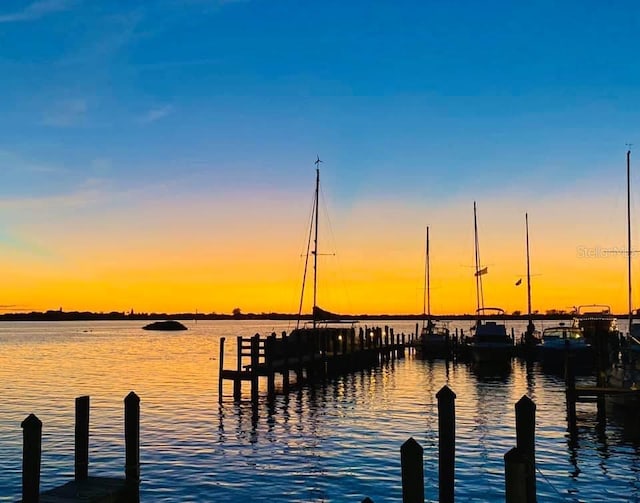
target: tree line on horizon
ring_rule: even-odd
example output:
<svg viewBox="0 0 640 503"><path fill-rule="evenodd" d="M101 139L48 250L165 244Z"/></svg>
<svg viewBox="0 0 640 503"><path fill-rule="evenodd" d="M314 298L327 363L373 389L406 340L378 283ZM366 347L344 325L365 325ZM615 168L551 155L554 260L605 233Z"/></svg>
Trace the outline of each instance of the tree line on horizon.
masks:
<svg viewBox="0 0 640 503"><path fill-rule="evenodd" d="M102 320L165 320L169 319L186 320L256 320L264 319L271 320L312 320L312 314L301 315L288 313L265 312L257 313L243 313L240 308L234 308L231 313L206 313L194 312L170 313L122 311L99 312L81 311L48 310L43 312L36 311L28 312L16 312L0 314L0 321L79 321ZM419 314L346 314L340 315L340 320L363 320L372 319L381 320L385 319L394 320L413 320L420 321L426 318L426 313ZM576 315L575 311L551 309L541 313L535 310L532 314L533 319L565 319ZM475 319L476 314L447 314L431 317L435 319ZM527 320L528 314L517 310L509 314L504 314L504 318ZM494 315L493 317L502 317L502 315ZM623 317L628 314L618 316Z"/></svg>

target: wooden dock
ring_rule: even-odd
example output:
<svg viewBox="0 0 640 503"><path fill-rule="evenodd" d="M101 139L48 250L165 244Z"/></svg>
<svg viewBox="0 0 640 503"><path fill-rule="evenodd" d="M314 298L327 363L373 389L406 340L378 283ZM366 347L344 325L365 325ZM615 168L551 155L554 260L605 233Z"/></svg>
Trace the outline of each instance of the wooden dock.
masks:
<svg viewBox="0 0 640 503"><path fill-rule="evenodd" d="M124 400L125 458L125 477L121 478L89 476L89 396L82 396L75 399L75 466L74 479L58 487L40 493L41 444L42 438L42 423L34 414L30 414L22 423L23 433L23 451L22 498L19 503L139 503L140 462L139 457L140 415L140 398L132 391Z"/></svg>
<svg viewBox="0 0 640 503"><path fill-rule="evenodd" d="M257 402L258 396L259 377L267 377L267 395L272 398L276 392L276 374L281 375L281 391L286 394L292 385L291 374L295 376L295 385L312 382L316 379L374 366L384 361L404 358L406 349L412 345L416 335L395 334L393 328L386 327L360 328L357 332L353 327L306 329L299 331L294 331L288 336L284 331L279 338L275 333L265 337L257 333L252 337L237 337L236 342L237 351L235 369L224 369L225 338L220 339L219 368L219 402L223 401L223 380L233 381L233 396L236 401L242 397L242 382L251 382L251 400Z"/></svg>

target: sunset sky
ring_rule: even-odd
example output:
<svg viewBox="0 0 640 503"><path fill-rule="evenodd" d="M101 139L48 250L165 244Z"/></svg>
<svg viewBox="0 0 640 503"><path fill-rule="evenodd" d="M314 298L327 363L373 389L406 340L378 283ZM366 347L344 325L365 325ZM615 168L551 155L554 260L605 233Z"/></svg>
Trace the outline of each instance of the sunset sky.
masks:
<svg viewBox="0 0 640 503"><path fill-rule="evenodd" d="M432 310L437 314L473 312L475 308L473 201L477 202L486 305L526 311L525 271L525 211L530 220L533 308L542 311L592 303L609 304L620 313L627 309L626 256L626 235L626 150L640 147L640 5L637 1L435 2L305 2L282 0L150 0L145 2L81 0L0 1L0 288L2 309L194 312L297 312L315 179L314 160L320 155L322 184L318 304L325 309L345 313L422 313L426 225L431 233ZM633 249L640 250L640 157L632 155ZM635 305L640 308L640 256L635 255Z"/></svg>

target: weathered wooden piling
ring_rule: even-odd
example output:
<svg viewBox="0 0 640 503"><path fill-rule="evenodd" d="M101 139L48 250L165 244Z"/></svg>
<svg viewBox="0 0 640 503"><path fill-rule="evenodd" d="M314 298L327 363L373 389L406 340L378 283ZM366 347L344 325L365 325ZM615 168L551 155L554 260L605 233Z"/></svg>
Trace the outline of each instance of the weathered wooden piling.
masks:
<svg viewBox="0 0 640 503"><path fill-rule="evenodd" d="M220 337L219 360L219 367L218 398L218 402L222 404L223 386L223 379L221 378L224 367L224 351L225 337Z"/></svg>
<svg viewBox="0 0 640 503"><path fill-rule="evenodd" d="M251 374L251 398L252 402L257 402L258 398L259 382L259 378L257 370L259 363L259 347L260 343L259 334L255 334L251 339L251 354L250 358L252 371Z"/></svg>
<svg viewBox="0 0 640 503"><path fill-rule="evenodd" d="M22 474L22 503L39 503L40 472L41 464L41 453L42 423L34 414L30 414L21 424L23 431L23 451Z"/></svg>
<svg viewBox="0 0 640 503"><path fill-rule="evenodd" d="M529 463L516 446L504 454L505 472L505 498L506 503L526 503L528 500L528 483L527 485Z"/></svg>
<svg viewBox="0 0 640 503"><path fill-rule="evenodd" d="M456 395L449 387L445 385L437 392L436 397L438 401L439 454L439 503L449 503L454 501L455 471L455 401Z"/></svg>
<svg viewBox="0 0 640 503"><path fill-rule="evenodd" d="M133 483L137 485L140 478L140 451L139 447L140 441L140 399L136 393L132 391L124 398L125 454L125 476L127 483Z"/></svg>
<svg viewBox="0 0 640 503"><path fill-rule="evenodd" d="M78 481L86 480L88 477L89 453L89 427L90 405L90 396L82 396L75 399L75 462L74 466L75 480Z"/></svg>
<svg viewBox="0 0 640 503"><path fill-rule="evenodd" d="M527 464L526 471L526 492L527 496L526 503L534 503L537 501L536 496L535 454L535 419L536 405L528 396L524 395L515 405L516 421L516 440L518 451L525 460Z"/></svg>
<svg viewBox="0 0 640 503"><path fill-rule="evenodd" d="M401 445L401 463L403 503L424 503L424 479L423 456L423 448L411 437Z"/></svg>

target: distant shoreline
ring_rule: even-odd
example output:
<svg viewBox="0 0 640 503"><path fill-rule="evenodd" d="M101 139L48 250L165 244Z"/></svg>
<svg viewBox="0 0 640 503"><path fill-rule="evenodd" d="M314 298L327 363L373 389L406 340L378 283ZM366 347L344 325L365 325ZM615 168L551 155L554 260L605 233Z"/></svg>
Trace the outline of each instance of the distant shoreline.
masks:
<svg viewBox="0 0 640 503"><path fill-rule="evenodd" d="M8 313L0 314L0 321L81 321L152 320L238 320L298 320L298 314L274 313L243 313L239 314L195 313L163 313L89 312L72 311L68 312L57 310L57 311ZM426 318L423 314L380 314L376 315L364 314L356 315L341 315L340 320L352 320L356 321L367 320L413 320L419 322ZM532 314L533 320L567 320L574 316L570 313L548 314ZM443 315L432 315L432 319L451 320L475 320L475 314L445 314ZM524 314L505 314L496 318L511 320L528 320L528 316ZM312 320L311 315L302 315L300 320ZM618 318L627 318L628 314L614 315Z"/></svg>

